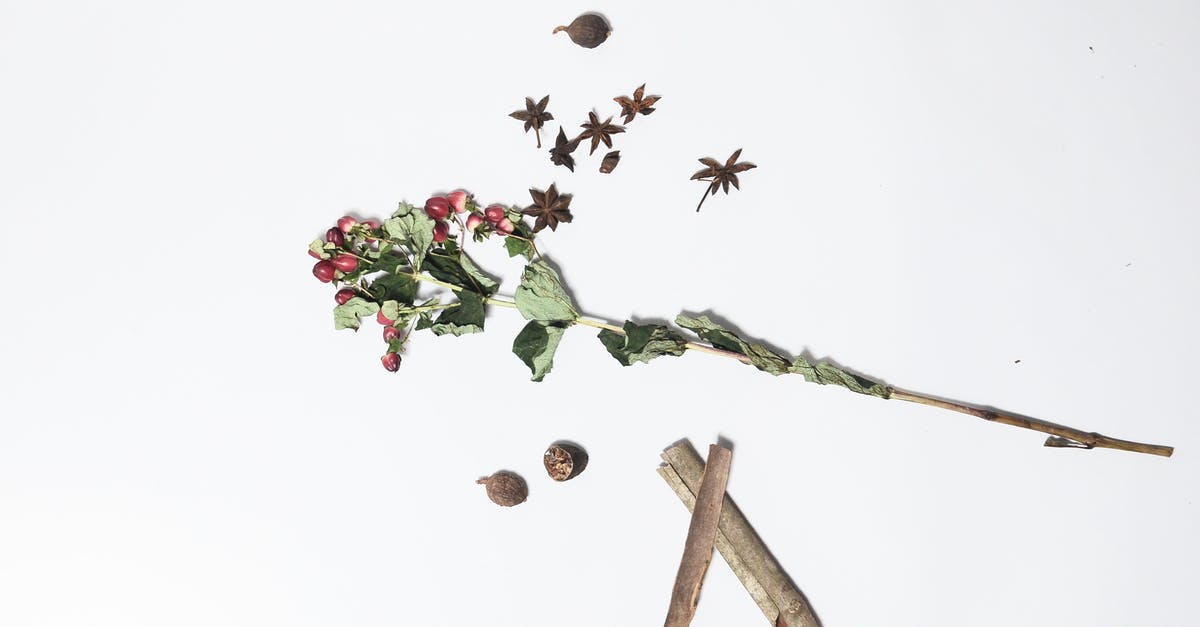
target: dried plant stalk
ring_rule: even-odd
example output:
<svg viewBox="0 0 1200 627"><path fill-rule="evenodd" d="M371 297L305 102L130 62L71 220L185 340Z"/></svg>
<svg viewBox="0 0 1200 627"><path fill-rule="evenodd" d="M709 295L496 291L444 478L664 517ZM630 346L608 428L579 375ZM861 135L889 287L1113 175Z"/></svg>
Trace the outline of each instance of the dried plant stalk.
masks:
<svg viewBox="0 0 1200 627"><path fill-rule="evenodd" d="M716 445L710 445L708 462L703 471L698 489L684 552L674 585L665 627L687 627L692 621L705 574L711 561L729 473L732 453L729 449Z"/></svg>
<svg viewBox="0 0 1200 627"><path fill-rule="evenodd" d="M793 583L730 497L726 494L721 510L715 546L735 574L772 625L791 627L820 627L820 623L804 595ZM700 485L705 466L704 462L687 440L669 447L662 454L665 464L657 470L689 509L694 507L696 492Z"/></svg>

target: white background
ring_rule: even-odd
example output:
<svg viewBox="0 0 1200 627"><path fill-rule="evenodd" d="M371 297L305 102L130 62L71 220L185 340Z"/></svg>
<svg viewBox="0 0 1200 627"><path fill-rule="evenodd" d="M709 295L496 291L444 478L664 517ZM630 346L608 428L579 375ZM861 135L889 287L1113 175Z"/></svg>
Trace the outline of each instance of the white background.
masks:
<svg viewBox="0 0 1200 627"><path fill-rule="evenodd" d="M4 216L0 447L0 625L162 625L654 625L663 618L686 531L688 514L654 471L660 449L686 436L700 448L722 436L736 445L729 489L828 625L1193 625L1200 558L1197 505L1197 205L1200 200L1200 6L1194 2L610 3L205 2L0 2L0 204ZM486 202L527 203L527 187L554 183L574 197L575 222L541 239L586 313L613 321L710 311L791 354L808 351L901 387L997 407L1125 438L1178 446L1172 460L1120 452L1044 449L1038 434L898 401L883 402L697 354L621 369L586 328L569 330L547 381L536 385L508 348L521 323L513 311L493 310L484 335L415 338L399 374L379 367L383 344L373 321L359 334L331 329L332 289L312 279L306 245L343 213L385 217L397 203L464 186ZM549 92L551 113L570 128L644 81L662 103L615 140L624 160L611 176L582 152L576 173L554 167L507 113ZM764 625L750 598L719 560L709 572L695 625ZM743 191L712 198L695 214L703 184L688 180L702 155L723 159L738 146L759 168L742 175ZM560 437L580 441L593 455L588 472L568 484L552 484L539 469L543 447ZM529 502L511 510L493 506L473 480L502 467L523 473L532 484ZM588 51L549 31L586 9L604 10L616 31L602 47ZM477 256L512 289L520 265L491 249Z"/></svg>

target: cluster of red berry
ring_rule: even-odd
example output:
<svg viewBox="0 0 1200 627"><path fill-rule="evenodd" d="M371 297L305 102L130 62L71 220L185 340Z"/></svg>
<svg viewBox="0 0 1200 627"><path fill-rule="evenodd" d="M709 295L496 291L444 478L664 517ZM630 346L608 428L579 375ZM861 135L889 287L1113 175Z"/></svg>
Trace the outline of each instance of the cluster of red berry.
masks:
<svg viewBox="0 0 1200 627"><path fill-rule="evenodd" d="M472 199L465 191L457 190L442 196L431 197L424 203L424 212L434 223L432 228L433 242L439 244L449 239L451 221L455 222L467 233L472 233L478 242L495 232L505 236L512 234L517 228L507 209L499 204L488 205L482 212L478 210ZM339 283L346 276L360 269L363 258L355 254L356 242L374 243L386 237L380 229L380 223L374 220L359 220L350 216L344 216L325 232L323 247L317 240L309 254L318 259L312 270L315 277L323 283ZM402 360L397 351L404 334L394 321L386 318L381 310L376 315L376 319L383 327L383 338L390 350L381 357L382 365L389 371L397 371ZM335 292L334 298L338 305L343 305L357 296L371 300L371 296L349 286ZM469 213L464 221L459 219L459 214Z"/></svg>
<svg viewBox="0 0 1200 627"><path fill-rule="evenodd" d="M317 253L310 249L310 255L318 259L312 270L315 277L323 283L328 283L334 280L337 270L346 273L352 272L357 269L359 261L356 256L348 252L341 252L328 259L321 259ZM325 240L339 248L345 247L345 238L358 223L356 219L349 216L344 216L338 220L337 225L327 230L325 234ZM379 228L379 224L373 220L366 220L362 224L369 232L373 232ZM374 241L371 237L367 241Z"/></svg>
<svg viewBox="0 0 1200 627"><path fill-rule="evenodd" d="M337 221L337 225L327 230L325 234L325 241L332 244L339 249L345 249L347 238L357 226L367 243L376 242L377 238L370 236L377 233L380 226L376 220L365 220L361 222L350 216L344 216ZM323 283L329 283L338 277L337 272L350 273L358 269L360 258L349 252L338 252L328 259L320 259L320 255L311 249L309 254L319 259L312 270L315 277ZM395 326L395 321L387 319L380 310L376 316L377 321L384 326L383 339L390 347L397 346L402 336L401 330ZM380 358L383 365L387 370L394 372L398 370L401 359L400 355L392 349ZM343 287L335 293L334 298L338 305L343 305L360 294L353 289Z"/></svg>
<svg viewBox="0 0 1200 627"><path fill-rule="evenodd" d="M432 197L427 200L424 207L426 214L435 221L434 232L434 242L439 243L447 239L449 232L449 224L447 220L453 210L454 214L460 214L467 211L469 198L465 191L458 190L445 195ZM482 214L473 209L463 225L468 232L476 232L480 225L486 223L496 231L505 235L511 234L515 228L514 223L507 217L505 208L497 203L487 207Z"/></svg>

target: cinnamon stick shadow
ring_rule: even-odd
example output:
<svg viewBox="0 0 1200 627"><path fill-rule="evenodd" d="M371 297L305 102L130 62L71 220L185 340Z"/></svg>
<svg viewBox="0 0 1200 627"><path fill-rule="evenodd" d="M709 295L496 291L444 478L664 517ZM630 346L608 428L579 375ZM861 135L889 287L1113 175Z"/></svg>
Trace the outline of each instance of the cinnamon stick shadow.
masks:
<svg viewBox="0 0 1200 627"><path fill-rule="evenodd" d="M787 574L731 498L726 494L722 505L715 547L761 609L770 624L779 627L821 627L820 622L807 599ZM704 461L688 440L681 440L662 452L662 457L665 463L658 468L659 473L689 509L693 510L704 470Z"/></svg>

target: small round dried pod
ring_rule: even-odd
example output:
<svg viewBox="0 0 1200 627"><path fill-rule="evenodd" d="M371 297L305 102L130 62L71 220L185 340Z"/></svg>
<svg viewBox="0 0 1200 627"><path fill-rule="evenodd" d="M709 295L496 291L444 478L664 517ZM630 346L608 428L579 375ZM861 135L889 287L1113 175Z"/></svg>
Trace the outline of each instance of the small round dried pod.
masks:
<svg viewBox="0 0 1200 627"><path fill-rule="evenodd" d="M554 29L553 34L562 31L566 31L573 42L578 45L587 48L594 48L605 42L611 33L611 27L605 18L595 13L586 13L577 17L568 26L559 26Z"/></svg>
<svg viewBox="0 0 1200 627"><path fill-rule="evenodd" d="M485 485L487 494L490 500L500 506L509 507L517 505L525 501L528 495L528 488L524 479L517 474L507 471L500 471L488 477L479 479L476 483Z"/></svg>
<svg viewBox="0 0 1200 627"><path fill-rule="evenodd" d="M556 442L547 449L544 455L544 465L549 476L556 481L566 481L579 475L586 467L588 460L588 455L583 449L573 444L564 442Z"/></svg>

